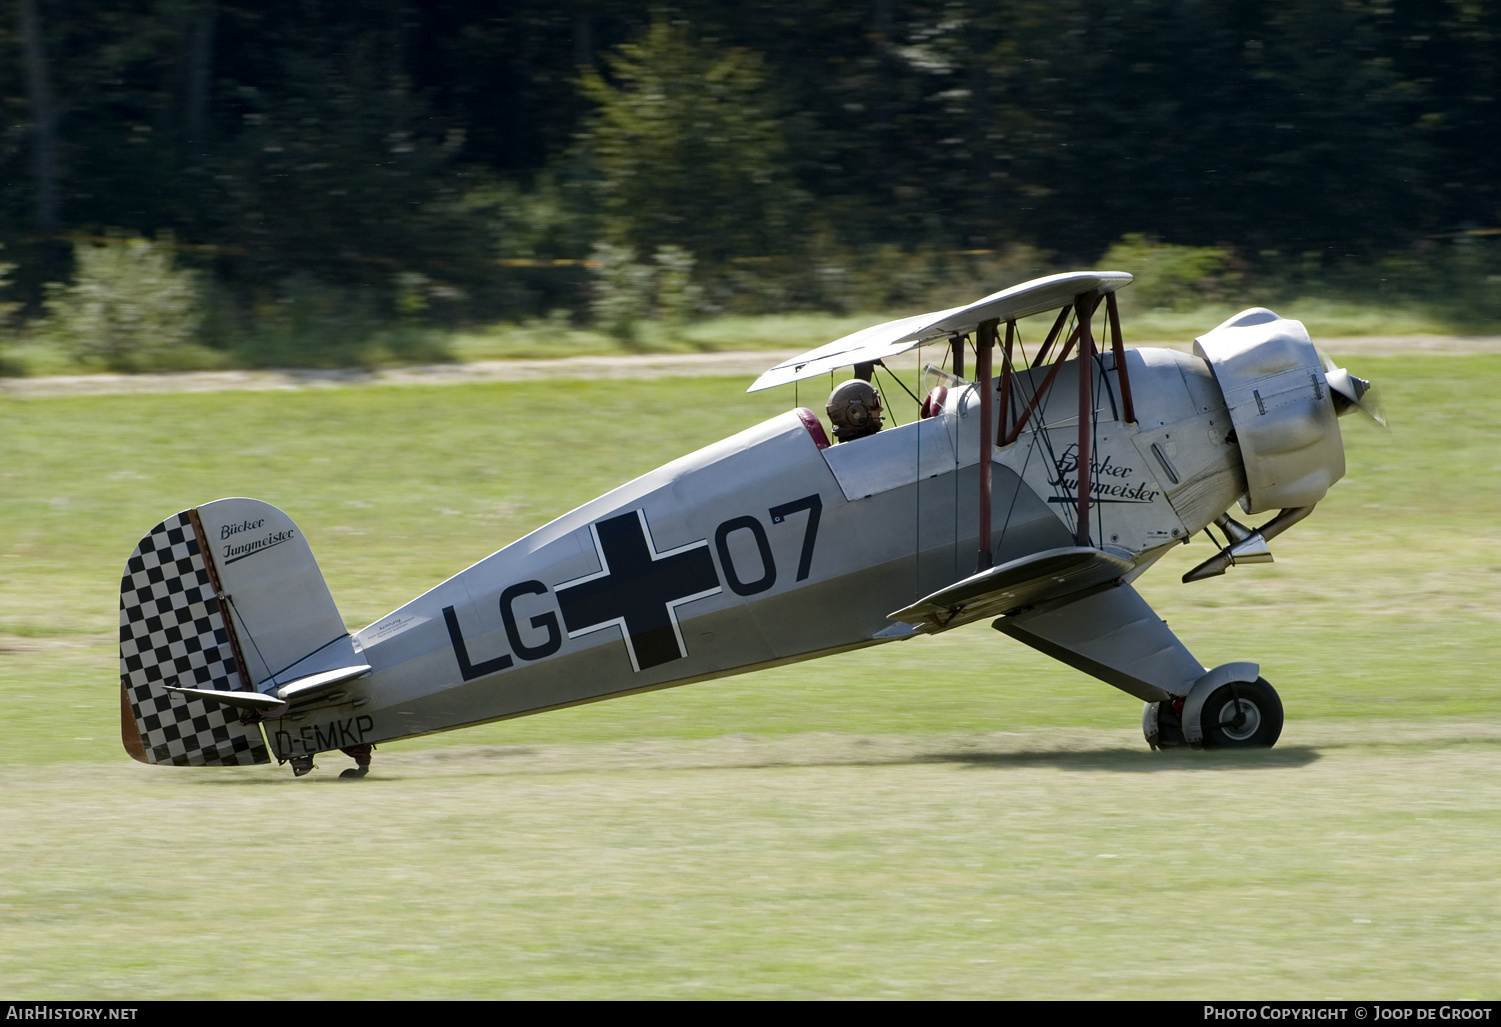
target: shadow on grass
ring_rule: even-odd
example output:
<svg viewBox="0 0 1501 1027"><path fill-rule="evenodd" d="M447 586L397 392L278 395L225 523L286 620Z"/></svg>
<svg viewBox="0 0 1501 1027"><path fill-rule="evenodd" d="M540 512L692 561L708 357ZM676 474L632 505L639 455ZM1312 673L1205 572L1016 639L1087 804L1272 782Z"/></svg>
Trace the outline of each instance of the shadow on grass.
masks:
<svg viewBox="0 0 1501 1027"><path fill-rule="evenodd" d="M470 767L459 769L455 760L428 776L411 765L375 767L367 779L342 779L335 773L317 773L299 784L351 784L363 780L370 783L420 780L426 777L511 777L516 775L546 777L562 774L623 772L632 773L849 767L882 768L952 763L969 770L1050 768L1079 772L1150 773L1166 771L1249 771L1306 767L1321 758L1317 748L1291 747L1270 752L1258 751L1196 752L1188 749L1160 752L1121 750L1068 751L1048 750L914 754L859 759L818 757L730 760L699 759L654 761L649 758L618 763L589 761L546 764L525 762L502 769L479 756ZM203 783L237 785L246 783L279 784L293 779L279 775L272 777L203 779Z"/></svg>
<svg viewBox="0 0 1501 1027"><path fill-rule="evenodd" d="M836 755L828 752L711 754L652 749L595 755L575 754L550 758L543 749L521 746L478 746L450 753L440 750L405 755L383 765L378 757L368 779L341 779L339 772L353 765L336 757L298 785L373 783L421 780L428 777L549 777L561 774L636 773L850 767L883 768L953 763L970 770L1050 768L1080 772L1151 773L1166 771L1249 771L1306 767L1321 758L1321 747L1291 746L1269 750L1236 750L1196 751L1187 748L1161 751L1130 748L1031 748L1006 751L919 752L913 751L861 754L845 749ZM222 785L280 785L295 780L289 774L200 777L195 783Z"/></svg>
<svg viewBox="0 0 1501 1027"><path fill-rule="evenodd" d="M949 762L963 764L968 769L1000 769L1030 767L1049 767L1072 771L1107 771L1137 773L1188 770L1232 770L1241 771L1306 767L1320 758L1319 749L1307 746L1292 746L1270 750L1239 750L1197 751L1187 748L1161 751L1115 750L1042 750L996 753L972 753L934 754L912 762Z"/></svg>

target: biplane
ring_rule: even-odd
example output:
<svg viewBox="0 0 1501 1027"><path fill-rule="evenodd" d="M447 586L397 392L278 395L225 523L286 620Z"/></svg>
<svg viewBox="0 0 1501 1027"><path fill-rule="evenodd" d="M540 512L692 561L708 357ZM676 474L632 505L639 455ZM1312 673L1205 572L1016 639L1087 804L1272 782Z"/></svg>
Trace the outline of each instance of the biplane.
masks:
<svg viewBox="0 0 1501 1027"><path fill-rule="evenodd" d="M1116 295L1132 276L1104 270L1053 275L1000 291L972 304L879 324L770 368L749 389L768 389L849 368L857 382L915 346L939 346L940 365L928 364L915 418L833 445L815 412L797 407L628 482L513 542L360 631L347 631L301 529L280 509L252 498L224 498L171 516L150 531L131 554L120 586L121 736L132 757L153 764L222 766L287 761L301 777L319 754L342 750L357 762L344 775L364 775L374 744L913 639L986 619L1000 632L1143 700L1145 741L1155 747L1271 747L1283 726L1282 702L1252 661L1206 666L1190 653L1132 585L1173 546L1206 531L1217 551L1183 577L1192 582L1272 558L1268 542L1307 516L1346 469L1337 416L1358 409L1382 417L1369 384L1322 360L1302 324L1259 307L1242 312L1196 340L1192 352L1123 346ZM1040 341L1027 356L1018 322L1038 315ZM1237 501L1247 514L1278 511L1257 529L1228 516Z"/></svg>

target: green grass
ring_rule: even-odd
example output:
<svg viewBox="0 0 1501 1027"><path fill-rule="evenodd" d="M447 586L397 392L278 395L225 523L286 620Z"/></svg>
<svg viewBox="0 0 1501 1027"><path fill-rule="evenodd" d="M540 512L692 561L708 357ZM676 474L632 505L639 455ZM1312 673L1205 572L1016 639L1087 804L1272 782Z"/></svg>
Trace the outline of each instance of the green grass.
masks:
<svg viewBox="0 0 1501 1027"><path fill-rule="evenodd" d="M641 353L754 351L789 353L810 349L882 321L920 312L916 309L839 315L813 312L712 317L675 330L656 322L643 322L635 338L627 342L595 330L570 324L566 316L448 333L425 332L422 345L408 348L415 356L403 358L398 351L380 345L349 349L366 366L385 366L443 358L459 362L514 359L537 359ZM1303 320L1316 340L1355 336L1443 335L1477 330L1459 314L1430 305L1390 303L1383 305L1307 297L1271 304L1283 316ZM1127 290L1123 295L1123 332L1128 341L1189 342L1251 304L1247 302L1210 303L1188 310L1136 309ZM98 372L100 368L83 368L58 348L25 340L0 347L0 374L32 376ZM234 354L192 345L176 352L159 370L213 370L237 366ZM1480 326L1491 334L1501 333L1501 325Z"/></svg>
<svg viewBox="0 0 1501 1027"><path fill-rule="evenodd" d="M381 777L356 784L253 770L210 774L95 764L0 769L8 828L0 840L0 970L14 998L875 998L1414 999L1497 998L1495 832L1501 809L1501 731L1437 721L1422 725L1371 720L1361 728L1297 725L1281 749L1259 754L1149 753L1127 729L1063 738L1032 733L878 737L791 736L779 742L739 738L383 754ZM207 954L243 953L231 969Z"/></svg>
<svg viewBox="0 0 1501 1027"><path fill-rule="evenodd" d="M1302 321L1316 342L1326 339L1359 336L1397 336L1471 334L1475 326L1458 321L1456 317L1432 307L1415 304L1384 304L1361 303L1311 296L1279 301L1268 300L1207 304L1187 310L1137 309L1131 304L1129 289L1122 293L1123 335L1128 339L1189 342L1251 305L1267 305L1281 316ZM1488 327L1489 334L1501 334L1501 323Z"/></svg>
<svg viewBox="0 0 1501 1027"><path fill-rule="evenodd" d="M523 324L502 324L451 336L448 349L456 360L530 359L646 352L795 351L812 348L900 314L875 312L849 315L810 313L720 317L692 323L674 331L653 321L641 324L637 338L627 344L599 331L569 326L566 321L534 321Z"/></svg>
<svg viewBox="0 0 1501 1027"><path fill-rule="evenodd" d="M285 508L306 531L346 620L358 627L539 524L636 474L791 405L791 389L746 396L744 380L648 381L0 400L0 861L0 977L24 998L277 996L402 997L1495 997L1501 749L1501 565L1494 511L1501 508L1501 357L1360 358L1351 369L1381 382L1394 429L1343 420L1350 473L1311 518L1272 544L1279 561L1185 587L1177 577L1211 552L1202 541L1177 549L1138 584L1205 663L1254 658L1283 695L1289 722L1278 750L1250 755L1146 752L1136 727L1140 703L981 627L810 663L381 747L371 779L340 783L337 758L302 782L275 768L203 773L137 766L120 749L114 636L119 568L136 540L164 515L222 495L254 495ZM255 974L206 972L201 954L249 947Z"/></svg>

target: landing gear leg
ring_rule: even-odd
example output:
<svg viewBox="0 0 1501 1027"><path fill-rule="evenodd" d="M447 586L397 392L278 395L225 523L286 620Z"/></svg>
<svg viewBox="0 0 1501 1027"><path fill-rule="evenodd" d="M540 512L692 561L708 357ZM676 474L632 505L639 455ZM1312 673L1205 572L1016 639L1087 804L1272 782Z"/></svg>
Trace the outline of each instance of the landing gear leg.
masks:
<svg viewBox="0 0 1501 1027"><path fill-rule="evenodd" d="M362 778L368 774L371 762L374 746L369 744L346 747L340 750L356 760L357 766L343 771L339 777L353 779Z"/></svg>
<svg viewBox="0 0 1501 1027"><path fill-rule="evenodd" d="M311 772L315 767L312 756L294 756L289 759L295 777L301 777Z"/></svg>

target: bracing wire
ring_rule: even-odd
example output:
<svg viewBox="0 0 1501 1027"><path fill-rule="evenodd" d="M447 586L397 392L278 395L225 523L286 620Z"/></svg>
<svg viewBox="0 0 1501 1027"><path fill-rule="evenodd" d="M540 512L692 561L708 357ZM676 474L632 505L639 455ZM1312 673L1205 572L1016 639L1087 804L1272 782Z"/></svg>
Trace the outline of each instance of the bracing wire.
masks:
<svg viewBox="0 0 1501 1027"><path fill-rule="evenodd" d="M1032 415L1033 439L1028 452L1027 463L1029 463L1034 449L1040 447L1046 451L1047 457L1056 469L1059 463L1045 419L1046 402L1039 402ZM1076 510L1071 510L1068 504L1064 502L1064 523L1071 530L1077 530L1077 517ZM1076 326L1076 318L1072 313L1066 322L1060 338L1066 341L1072 334ZM1032 394L1023 397L1023 405L1030 404L1036 393L1035 389Z"/></svg>
<svg viewBox="0 0 1501 1027"><path fill-rule="evenodd" d="M875 366L880 370L886 372L887 376L897 383L914 401L920 405L921 401L912 390L908 389L904 382L893 372L882 363Z"/></svg>
<svg viewBox="0 0 1501 1027"><path fill-rule="evenodd" d="M228 605L234 616L239 622L241 628L240 637L249 641L257 656L269 672L271 668L269 663L259 649L254 637L249 631L248 626L230 595L226 594L222 598L224 604ZM256 682L250 680L249 668L241 668L242 676L247 684L254 690L258 690Z"/></svg>
<svg viewBox="0 0 1501 1027"><path fill-rule="evenodd" d="M1004 542L1025 477L1026 469L1037 446L1036 436L1029 444L1020 472L1013 472L1017 477L1016 484L1012 491L1011 500L998 538L995 543L996 551L1003 551ZM1015 329L1014 339L1017 351L1021 353L1023 359L1027 360L1020 326ZM1019 380L1015 373L1013 361L1012 381L1014 389L1019 387ZM1009 432L1009 426L1002 427Z"/></svg>

